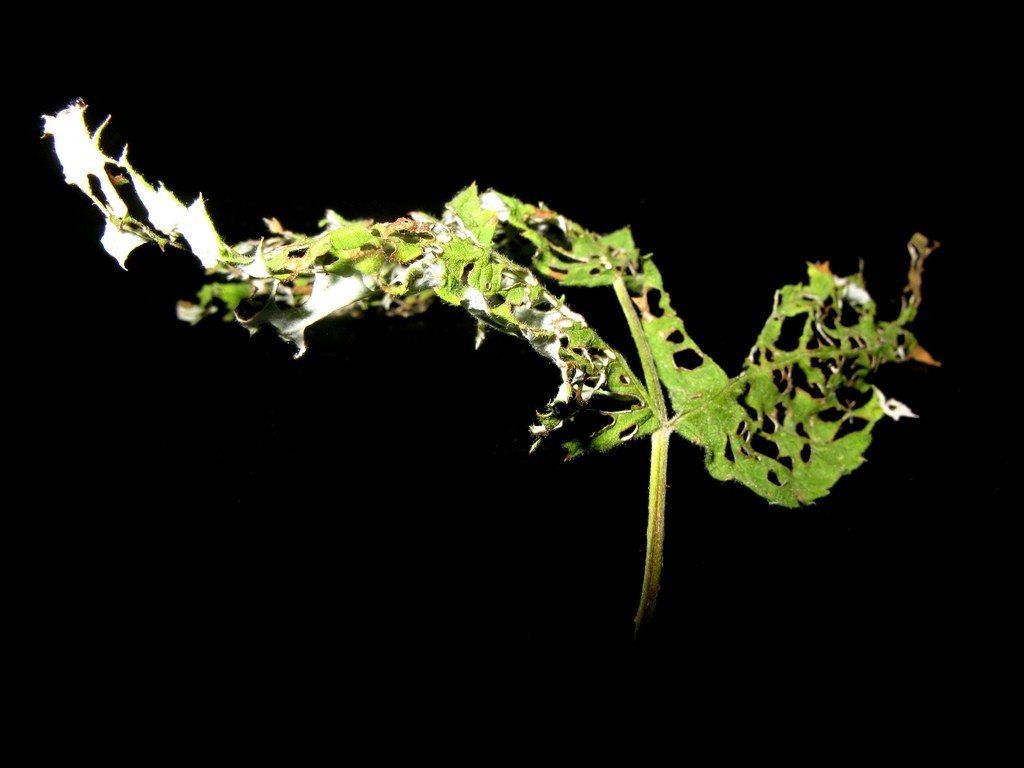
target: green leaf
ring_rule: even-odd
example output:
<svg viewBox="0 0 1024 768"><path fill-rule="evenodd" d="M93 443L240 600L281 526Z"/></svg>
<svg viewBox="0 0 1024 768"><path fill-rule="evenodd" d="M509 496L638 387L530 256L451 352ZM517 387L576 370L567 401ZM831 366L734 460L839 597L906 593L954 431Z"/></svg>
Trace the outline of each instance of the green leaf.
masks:
<svg viewBox="0 0 1024 768"><path fill-rule="evenodd" d="M368 226L362 223L350 223L330 231L329 236L330 246L337 251L346 251L358 248L366 244L374 242L375 238Z"/></svg>
<svg viewBox="0 0 1024 768"><path fill-rule="evenodd" d="M628 226L604 236L589 231L573 221L543 206L534 206L492 190L487 193L503 203L507 212L507 225L536 248L531 258L534 268L543 275L566 286L585 287L610 286L618 275L638 268L640 257Z"/></svg>
<svg viewBox="0 0 1024 768"><path fill-rule="evenodd" d="M739 481L769 501L787 506L806 504L827 494L838 479L862 464L873 426L884 416L914 416L908 407L886 398L866 380L881 364L911 359L936 364L905 327L914 317L921 298L921 276L925 258L938 246L917 233L907 246L912 258L902 311L894 322L876 322L874 302L865 289L863 275L834 276L826 264L809 266L807 283L783 287L776 295L776 304L741 374L732 378L694 342L674 308L652 258L640 257L628 228L600 237L553 211L500 194L508 213L506 229L498 239L513 251L518 240L534 247L533 264L539 272L563 285L590 287L610 284L621 277L640 316L644 336L671 407L669 423L677 434L704 448L709 472L718 479Z"/></svg>
<svg viewBox="0 0 1024 768"><path fill-rule="evenodd" d="M859 467L871 439L872 428L884 416L914 416L903 404L887 399L866 380L881 364L911 359L918 343L901 321L876 322L874 305L860 275L841 277L832 275L827 265L811 265L806 283L783 287L776 295L776 303L740 375L730 379L691 342L670 307L667 294L661 293L660 302L665 314L658 318L645 313L643 319L662 381L672 400L676 433L704 448L707 470L720 480L737 480L771 502L793 507L811 502L827 494L839 478ZM634 283L641 290L640 303L661 287L660 276L648 266Z"/></svg>
<svg viewBox="0 0 1024 768"><path fill-rule="evenodd" d="M874 424L883 416L913 416L908 407L882 396L866 379L880 364L911 359L935 363L906 328L920 306L923 263L937 245L916 234L908 246L911 262L902 310L895 321L879 322L861 274L838 278L824 265L811 265L806 283L783 287L743 371L732 379L688 336L650 256L641 257L628 227L601 236L549 209L469 185L450 202L440 220L419 213L392 222L348 221L329 210L319 232L310 236L288 231L275 219L266 220L270 235L227 247L218 235L201 197L187 207L162 185L152 186L129 164L125 153L116 161L99 150L100 129L90 134L84 119L85 105L79 102L43 120L69 182L87 194L107 220L101 243L121 264L136 246L148 242L192 252L215 278L198 293L197 302L179 304L179 316L192 323L222 307L252 331L267 325L304 352L306 328L322 319L375 306L403 315L420 311L432 295L468 311L482 326L520 337L559 369L562 384L533 429L538 439L559 430L570 457L588 450L604 450L668 427L705 449L708 469L717 478L738 480L772 502L793 506L820 498L841 476L861 463ZM646 371L658 382L637 380L624 357L514 258L528 258L539 273L565 286L613 286L628 312ZM129 213L127 188L133 189L146 211ZM659 387L667 391L671 412L665 413ZM243 318L236 313L244 301L248 308Z"/></svg>
<svg viewBox="0 0 1024 768"><path fill-rule="evenodd" d="M455 214L481 245L486 246L491 246L499 220L496 212L482 208L480 196L475 182L463 190L446 205L447 210Z"/></svg>

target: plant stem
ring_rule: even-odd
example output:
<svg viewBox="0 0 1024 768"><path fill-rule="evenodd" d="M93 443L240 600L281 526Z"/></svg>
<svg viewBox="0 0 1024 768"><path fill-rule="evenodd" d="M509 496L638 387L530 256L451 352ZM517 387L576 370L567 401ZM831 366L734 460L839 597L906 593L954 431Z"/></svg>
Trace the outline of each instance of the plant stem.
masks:
<svg viewBox="0 0 1024 768"><path fill-rule="evenodd" d="M613 286L620 305L628 323L631 335L639 355L651 407L663 427L667 421L667 411L663 393L653 357L634 304L628 292L624 281L620 275L614 281Z"/></svg>
<svg viewBox="0 0 1024 768"><path fill-rule="evenodd" d="M663 562L663 550L665 531L665 508L666 504L668 451L671 433L668 428L660 428L651 436L651 459L649 489L649 500L645 569L640 603L635 619L635 638L643 623L652 615L656 605Z"/></svg>
<svg viewBox="0 0 1024 768"><path fill-rule="evenodd" d="M651 457L649 481L649 498L644 579L639 607L635 619L635 638L641 627L653 614L658 595L663 561L668 452L671 432L665 400L652 353L635 306L629 294L622 276L615 278L613 286L640 358L650 405L659 421L659 428L651 437Z"/></svg>

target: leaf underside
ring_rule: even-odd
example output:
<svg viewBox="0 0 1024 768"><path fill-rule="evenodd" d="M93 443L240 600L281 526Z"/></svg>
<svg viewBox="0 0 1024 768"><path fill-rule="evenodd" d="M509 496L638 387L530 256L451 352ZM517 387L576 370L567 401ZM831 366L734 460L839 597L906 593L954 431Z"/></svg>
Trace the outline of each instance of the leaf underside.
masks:
<svg viewBox="0 0 1024 768"><path fill-rule="evenodd" d="M537 441L557 431L569 458L591 450L606 450L666 427L704 449L709 473L721 480L737 480L773 503L796 507L822 497L840 477L862 464L873 426L884 416L913 416L907 406L886 398L866 380L880 364L914 359L934 363L906 327L917 312L923 262L934 246L918 234L910 241L911 269L902 311L894 321L879 321L861 275L833 276L827 264L809 264L807 282L778 290L772 311L739 375L730 378L691 338L673 308L651 256L639 253L628 227L606 235L595 234L543 206L530 205L492 190L481 194L475 184L460 192L437 218L419 212L392 222L350 221L329 210L313 235L290 232L274 219L266 220L267 235L228 246L217 233L201 197L187 207L162 185L152 186L129 164L126 151L114 160L100 149L101 128L90 133L84 118L85 105L79 102L44 120L44 134L52 136L67 180L87 194L107 219L101 243L123 266L130 252L146 242L193 253L210 277L194 301L179 303L178 317L193 323L211 315L238 321L253 332L267 325L304 353L306 328L322 319L377 309L402 317L421 312L435 299L464 308L481 327L520 337L557 366L562 384L531 429ZM636 308L672 411L663 425L652 409L646 389L623 357L519 261L528 263L544 278L565 287L607 287L622 277Z"/></svg>

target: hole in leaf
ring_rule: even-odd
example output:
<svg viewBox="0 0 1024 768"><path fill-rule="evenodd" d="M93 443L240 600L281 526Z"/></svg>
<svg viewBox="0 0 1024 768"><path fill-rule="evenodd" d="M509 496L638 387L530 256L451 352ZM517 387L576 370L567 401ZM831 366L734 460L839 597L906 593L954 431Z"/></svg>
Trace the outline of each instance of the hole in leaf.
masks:
<svg viewBox="0 0 1024 768"><path fill-rule="evenodd" d="M638 424L633 424L623 430L619 433L619 439L622 441L626 441L635 436L638 431Z"/></svg>
<svg viewBox="0 0 1024 768"><path fill-rule="evenodd" d="M773 434L775 431L775 424L770 417L766 415L762 420L761 431L768 434Z"/></svg>
<svg viewBox="0 0 1024 768"><path fill-rule="evenodd" d="M781 483L777 475L774 470L769 470L767 475L767 479L773 484L777 486L781 486Z"/></svg>
<svg viewBox="0 0 1024 768"><path fill-rule="evenodd" d="M94 174L89 174L87 176L90 189L92 193L104 206L108 206L108 202L106 197L101 188L100 180Z"/></svg>
<svg viewBox="0 0 1024 768"><path fill-rule="evenodd" d="M746 428L746 422L741 421L737 427L736 434L741 436L744 432Z"/></svg>
<svg viewBox="0 0 1024 768"><path fill-rule="evenodd" d="M779 403L776 407L775 412L775 420L780 427L785 424L787 414L787 410L783 404Z"/></svg>
<svg viewBox="0 0 1024 768"><path fill-rule="evenodd" d="M764 357L766 361L770 363L774 361L774 351L770 348L764 348Z"/></svg>
<svg viewBox="0 0 1024 768"><path fill-rule="evenodd" d="M624 412L629 410L635 403L635 399L625 397L621 398L600 392L594 394L589 398L588 403L589 408L607 412Z"/></svg>
<svg viewBox="0 0 1024 768"><path fill-rule="evenodd" d="M809 315L805 312L793 316L784 318L781 327L775 346L782 351L792 351L797 349Z"/></svg>
<svg viewBox="0 0 1024 768"><path fill-rule="evenodd" d="M784 371L776 368L772 372L772 381L779 393L784 393L788 387L789 383Z"/></svg>
<svg viewBox="0 0 1024 768"><path fill-rule="evenodd" d="M604 414L594 411L584 410L572 419L570 423L575 429L567 430L565 434L569 436L582 433L594 438L598 434L613 427L615 423L614 417L608 414Z"/></svg>
<svg viewBox="0 0 1024 768"><path fill-rule="evenodd" d="M838 440L848 435L862 430L870 423L865 419L858 417L853 417L844 420L839 429L832 440Z"/></svg>
<svg viewBox="0 0 1024 768"><path fill-rule="evenodd" d="M535 303L532 308L540 312L547 312L553 309L553 305L546 299L542 299Z"/></svg>
<svg viewBox="0 0 1024 768"><path fill-rule="evenodd" d="M846 327L852 327L858 325L860 321L860 315L850 302L848 301L843 303L841 312L840 321L841 324Z"/></svg>
<svg viewBox="0 0 1024 768"><path fill-rule="evenodd" d="M104 167L108 177L118 190L118 194L127 207L129 216L136 220L154 228L149 218L148 210L138 195L127 169L108 162Z"/></svg>
<svg viewBox="0 0 1024 768"><path fill-rule="evenodd" d="M779 449L775 442L764 437L759 433L753 433L749 439L750 446L759 453L774 459L777 459L779 455Z"/></svg>
<svg viewBox="0 0 1024 768"><path fill-rule="evenodd" d="M660 318L663 314L663 310L661 307L661 292L657 289L651 289L647 292L646 296L648 304L648 310L651 315L656 318Z"/></svg>
<svg viewBox="0 0 1024 768"><path fill-rule="evenodd" d="M853 387L845 386L836 391L836 396L840 403L851 410L858 410L871 401L875 394L870 390L863 392Z"/></svg>
<svg viewBox="0 0 1024 768"><path fill-rule="evenodd" d="M812 358L810 361L810 365L814 368L818 369L823 375L826 382L829 380L832 375L833 366L838 369L838 363L826 358Z"/></svg>
<svg viewBox="0 0 1024 768"><path fill-rule="evenodd" d="M601 273L601 268L596 266L591 268L588 271L591 276L595 276Z"/></svg>
<svg viewBox="0 0 1024 768"><path fill-rule="evenodd" d="M793 381L793 386L798 387L806 392L813 397L824 397L824 393L817 384L812 384L807 379L807 373L799 362L797 363L790 372L790 377Z"/></svg>
<svg viewBox="0 0 1024 768"><path fill-rule="evenodd" d="M548 219L538 224L531 225L531 229L541 234L553 247L566 251L572 251L572 245L567 236L560 227L551 223Z"/></svg>
<svg viewBox="0 0 1024 768"><path fill-rule="evenodd" d="M816 333L812 333L808 341L804 347L808 350L812 350L820 348L820 343L818 335Z"/></svg>
<svg viewBox="0 0 1024 768"><path fill-rule="evenodd" d="M781 456L777 458L778 462L787 468L791 473L793 470L793 461L791 457L787 456Z"/></svg>
<svg viewBox="0 0 1024 768"><path fill-rule="evenodd" d="M735 460L731 444L731 440L727 437L724 449L723 455L726 460L730 462L734 462Z"/></svg>
<svg viewBox="0 0 1024 768"><path fill-rule="evenodd" d="M693 370L700 366L703 362L703 357L694 350L690 348L677 351L673 355L673 361L676 367L687 370Z"/></svg>
<svg viewBox="0 0 1024 768"><path fill-rule="evenodd" d="M803 422L798 422L796 426L795 430L797 434L805 439L809 439L809 437L804 426Z"/></svg>
<svg viewBox="0 0 1024 768"><path fill-rule="evenodd" d="M821 315L821 321L822 325L830 330L836 330L836 321L838 316L834 307L829 303Z"/></svg>
<svg viewBox="0 0 1024 768"><path fill-rule="evenodd" d="M240 320L245 321L251 320L261 311L268 301L267 295L244 298L236 308L236 314Z"/></svg>
<svg viewBox="0 0 1024 768"><path fill-rule="evenodd" d="M672 332L667 335L666 340L671 343L680 344L685 342L685 337L679 329L673 329Z"/></svg>
<svg viewBox="0 0 1024 768"><path fill-rule="evenodd" d="M843 378L848 381L852 381L861 378L864 372L864 367L860 361L855 357L851 357L844 360L840 368L840 373Z"/></svg>
<svg viewBox="0 0 1024 768"><path fill-rule="evenodd" d="M819 412L818 416L822 421L829 422L835 422L841 419L844 415L843 411L833 407Z"/></svg>
<svg viewBox="0 0 1024 768"><path fill-rule="evenodd" d="M748 381L738 401L745 410L752 424L755 423L759 420L758 412L748 404L746 399L750 393L751 389L750 383Z"/></svg>
<svg viewBox="0 0 1024 768"><path fill-rule="evenodd" d="M568 271L561 269L549 264L546 268L549 273L556 279L562 279L568 275Z"/></svg>
<svg viewBox="0 0 1024 768"><path fill-rule="evenodd" d="M750 358L752 365L758 365L760 360L761 353L759 348L755 348L752 353Z"/></svg>
<svg viewBox="0 0 1024 768"><path fill-rule="evenodd" d="M567 336L561 336L559 339L559 343L562 348L567 348L569 344L569 340Z"/></svg>
<svg viewBox="0 0 1024 768"><path fill-rule="evenodd" d="M809 462L811 457L811 447L809 443L805 443L801 449L800 455L801 460L805 463Z"/></svg>

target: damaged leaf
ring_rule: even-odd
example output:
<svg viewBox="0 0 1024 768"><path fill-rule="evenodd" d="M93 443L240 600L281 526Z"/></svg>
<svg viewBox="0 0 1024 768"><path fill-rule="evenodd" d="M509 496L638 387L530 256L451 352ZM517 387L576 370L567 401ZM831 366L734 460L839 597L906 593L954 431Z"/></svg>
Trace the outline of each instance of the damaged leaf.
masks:
<svg viewBox="0 0 1024 768"><path fill-rule="evenodd" d="M146 242L192 252L215 279L193 301L179 304L178 317L194 323L223 306L253 333L267 325L304 354L306 328L326 317L375 305L398 314L412 314L425 306L431 295L465 309L486 327L522 338L560 370L561 386L532 429L537 441L559 429L597 396L618 427L630 430L630 437L651 431L644 392L619 353L609 347L584 320L538 282L531 272L489 246L502 215L484 207L475 187L468 188L449 205L440 219L419 215L390 222L349 221L328 210L321 232L309 235L289 231L276 219L266 219L269 236L225 245L210 220L201 197L186 207L163 185L152 186L128 163L126 150L116 162L100 150L101 127L93 133L86 128L84 103L76 102L54 116L44 116L44 135L51 135L67 181L87 194L107 219L101 243L122 265L130 252ZM620 435L608 431L585 441L567 435L565 445L572 455L588 447L600 449L619 443ZM145 210L131 212L122 196L129 184L137 191Z"/></svg>
<svg viewBox="0 0 1024 768"><path fill-rule="evenodd" d="M498 234L513 249L529 244L534 269L563 285L600 286L622 280L639 315L645 340L670 403L666 421L676 433L704 449L708 471L717 479L738 481L769 501L791 507L809 503L827 494L837 480L861 464L875 424L885 416L896 419L915 416L906 405L884 396L867 379L884 363L912 360L938 365L906 327L914 318L921 300L923 262L939 245L916 233L908 245L911 261L902 309L896 321L877 321L874 302L861 275L834 276L826 263L809 265L807 282L784 287L776 293L773 311L739 375L731 377L697 345L674 310L654 261L636 250L628 228L601 237L545 207L528 205L509 196L492 193L509 212L506 231Z"/></svg>
<svg viewBox="0 0 1024 768"><path fill-rule="evenodd" d="M488 329L519 337L558 368L561 386L531 428L535 443L556 432L569 458L651 436L651 466L645 579L637 625L654 609L661 569L669 439L674 433L703 448L708 471L717 479L738 481L772 503L793 507L824 497L840 477L862 464L874 425L883 418L917 418L909 406L884 395L869 380L879 365L909 360L939 365L907 328L921 306L923 263L939 245L916 233L908 245L910 265L900 313L894 321L880 321L862 274L837 276L826 263L808 265L806 281L777 290L771 312L739 374L731 376L699 347L676 312L652 257L639 251L628 226L606 235L594 233L544 205L532 205L492 190L480 193L475 183L460 192L437 218L419 211L390 222L348 220L329 209L313 234L293 232L275 218L264 219L267 234L228 246L218 234L201 195L187 206L162 184L151 185L129 162L126 149L114 160L99 147L103 125L91 133L80 101L43 120L69 184L81 190L104 215L101 245L124 267L129 254L146 243L194 254L209 278L194 300L178 303L178 317L192 324L212 315L237 321L252 333L268 326L304 354L307 328L323 319L375 309L404 317L424 311L434 299L465 309L477 322L477 346ZM537 274L561 288L612 287L633 337L644 378L557 294L540 282Z"/></svg>

